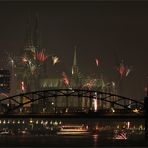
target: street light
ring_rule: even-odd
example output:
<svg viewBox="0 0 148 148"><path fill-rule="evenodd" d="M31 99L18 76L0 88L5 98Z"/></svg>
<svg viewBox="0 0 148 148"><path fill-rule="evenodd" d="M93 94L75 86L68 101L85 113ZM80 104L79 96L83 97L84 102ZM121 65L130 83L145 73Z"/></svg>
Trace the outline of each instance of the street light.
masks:
<svg viewBox="0 0 148 148"><path fill-rule="evenodd" d="M36 124L38 124L39 123L37 119Z"/></svg>
<svg viewBox="0 0 148 148"><path fill-rule="evenodd" d="M34 127L32 117L29 122L30 122L31 128L32 131Z"/></svg>
<svg viewBox="0 0 148 148"><path fill-rule="evenodd" d="M6 124L6 121L4 119L3 124Z"/></svg>
<svg viewBox="0 0 148 148"><path fill-rule="evenodd" d="M31 118L29 122L30 122L31 125L33 122L33 120Z"/></svg>

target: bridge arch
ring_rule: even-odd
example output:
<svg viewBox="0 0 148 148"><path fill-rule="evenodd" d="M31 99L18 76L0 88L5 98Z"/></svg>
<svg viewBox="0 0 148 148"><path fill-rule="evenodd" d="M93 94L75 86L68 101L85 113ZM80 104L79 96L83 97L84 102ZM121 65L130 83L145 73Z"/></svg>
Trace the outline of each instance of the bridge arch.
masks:
<svg viewBox="0 0 148 148"><path fill-rule="evenodd" d="M46 112L57 113L57 112L62 110L65 109L65 112L80 112L78 111L84 112L91 111L110 110L110 109L117 110L124 110L131 111L136 109L140 112L143 112L144 108L144 104L140 102L133 99L124 97L119 95L106 92L102 92L93 90L89 90L69 89L51 89L49 90L44 90L40 91L30 92L9 97L1 99L0 102L0 112L3 114L12 114L17 112L21 112L25 108L30 108L29 113L38 112ZM60 105L60 99L63 104L64 101L64 106L58 106L58 101ZM71 105L70 102L77 102L77 105ZM94 108L96 104L97 108ZM83 102L84 104L81 103Z"/></svg>

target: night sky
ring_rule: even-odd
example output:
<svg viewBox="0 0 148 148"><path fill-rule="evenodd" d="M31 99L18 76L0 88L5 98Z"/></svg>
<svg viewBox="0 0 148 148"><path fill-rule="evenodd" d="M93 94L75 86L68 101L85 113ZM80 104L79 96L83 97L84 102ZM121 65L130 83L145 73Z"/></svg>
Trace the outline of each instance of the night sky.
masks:
<svg viewBox="0 0 148 148"><path fill-rule="evenodd" d="M148 79L146 78L148 74L148 6L148 2L117 2L112 2L0 2L0 52L1 50L0 58L4 59L3 53L8 52L16 54L23 53L25 37L25 30L28 12L34 22L36 12L39 16L40 35L41 47L46 49L49 53L53 53L59 56L61 60L60 67L65 71L71 73L71 68L74 48L75 44L77 46L78 62L79 69L82 73L89 74L95 73L103 76L105 80L119 82L119 77L116 68L120 63L122 59L125 64L132 67L132 70L128 77L123 80L123 95L127 97L132 97L138 99L143 99L145 95L144 88ZM96 66L95 61L96 56L99 56L100 61L99 70Z"/></svg>

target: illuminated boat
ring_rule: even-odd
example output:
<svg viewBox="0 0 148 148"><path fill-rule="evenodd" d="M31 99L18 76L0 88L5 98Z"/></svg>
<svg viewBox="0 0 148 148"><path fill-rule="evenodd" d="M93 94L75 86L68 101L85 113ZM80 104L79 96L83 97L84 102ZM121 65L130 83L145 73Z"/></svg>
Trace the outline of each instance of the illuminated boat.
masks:
<svg viewBox="0 0 148 148"><path fill-rule="evenodd" d="M59 135L85 135L90 133L88 130L88 126L80 125L65 125L61 126L59 131L56 133Z"/></svg>
<svg viewBox="0 0 148 148"><path fill-rule="evenodd" d="M12 131L11 131L7 129L2 129L4 130L0 131L0 135L13 135Z"/></svg>
<svg viewBox="0 0 148 148"><path fill-rule="evenodd" d="M9 135L11 133L8 131L2 131L1 133L0 131L0 135Z"/></svg>
<svg viewBox="0 0 148 148"><path fill-rule="evenodd" d="M127 140L127 133L123 131L115 133L114 137L113 138L113 139L118 140Z"/></svg>

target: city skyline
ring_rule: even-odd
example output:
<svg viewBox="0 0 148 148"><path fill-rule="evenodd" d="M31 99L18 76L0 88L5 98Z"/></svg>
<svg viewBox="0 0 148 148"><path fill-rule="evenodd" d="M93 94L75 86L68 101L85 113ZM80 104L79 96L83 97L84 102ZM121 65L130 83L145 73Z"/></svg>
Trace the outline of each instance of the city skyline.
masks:
<svg viewBox="0 0 148 148"><path fill-rule="evenodd" d="M87 74L97 73L98 75L103 74L104 78L110 81L114 81L118 83L119 79L119 75L117 71L117 68L123 59L125 65L132 67L131 72L127 78L125 78L123 86L125 96L136 98L142 100L145 94L144 92L144 88L147 82L146 77L148 75L147 66L148 63L146 58L148 54L147 48L148 48L147 40L148 28L147 30L148 22L148 3L140 2L74 2L31 2L33 3L25 2L21 3L17 2L6 2L8 3L1 2L0 15L2 21L0 25L0 41L1 39L0 49L1 53L10 52L15 53L22 54L24 50L25 40L25 30L28 14L33 18L34 18L37 13L39 17L39 23L41 48L46 49L49 53L57 55L60 57L60 66L66 71L71 72L71 68L73 60L74 46L77 46L78 65L81 72ZM95 57L99 57L100 61L99 67L96 66L95 61ZM0 57L3 58L2 53Z"/></svg>

